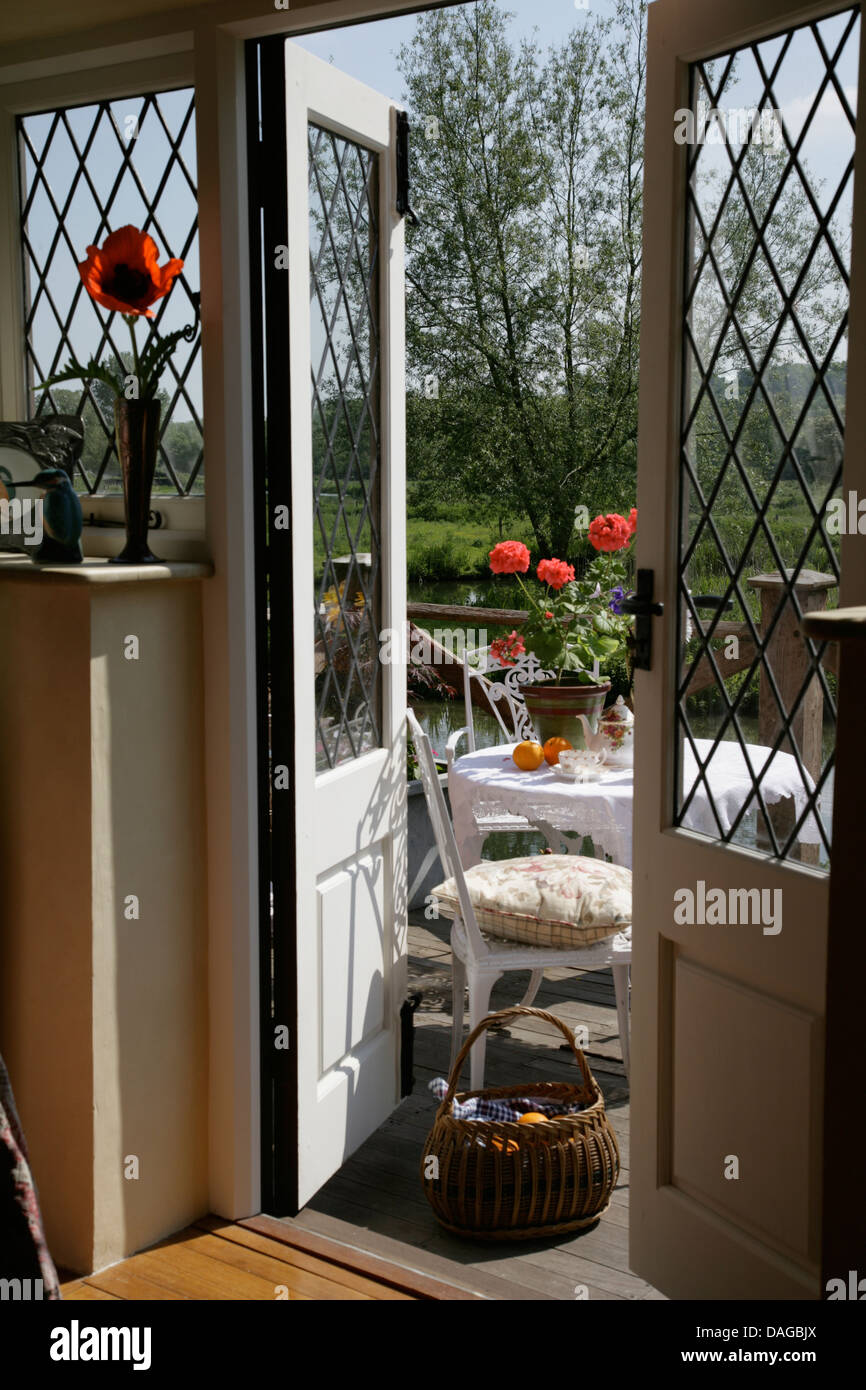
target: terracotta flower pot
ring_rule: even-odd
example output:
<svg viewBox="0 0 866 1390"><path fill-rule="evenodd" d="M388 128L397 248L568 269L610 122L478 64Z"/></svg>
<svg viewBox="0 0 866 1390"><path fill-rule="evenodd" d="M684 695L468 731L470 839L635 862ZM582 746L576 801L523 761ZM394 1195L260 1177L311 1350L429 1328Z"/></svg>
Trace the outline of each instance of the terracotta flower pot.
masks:
<svg viewBox="0 0 866 1390"><path fill-rule="evenodd" d="M576 677L563 676L561 683L545 682L525 686L522 691L527 709L541 743L554 736L566 738L574 749L584 749L586 745L582 725L577 715L585 715L593 732L597 729L598 719L604 706L605 699L611 687L609 682L594 684L581 684Z"/></svg>
<svg viewBox="0 0 866 1390"><path fill-rule="evenodd" d="M113 563L132 564L162 563L150 550L147 543L152 488L158 447L161 404L158 399L143 400L116 398L114 407L116 442L122 472L126 517L126 543L121 553L113 559Z"/></svg>

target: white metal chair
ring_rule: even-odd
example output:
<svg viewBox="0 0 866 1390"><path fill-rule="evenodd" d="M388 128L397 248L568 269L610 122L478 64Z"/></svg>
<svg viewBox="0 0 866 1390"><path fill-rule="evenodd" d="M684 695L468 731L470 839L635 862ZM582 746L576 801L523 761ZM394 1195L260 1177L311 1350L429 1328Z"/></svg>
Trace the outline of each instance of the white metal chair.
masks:
<svg viewBox="0 0 866 1390"><path fill-rule="evenodd" d="M476 750L472 681L481 682L491 709L507 742L537 738L522 692L522 686L536 681L553 678L555 672L545 669L533 653L524 653L507 671L503 682L492 682L484 678L487 657L491 649L487 647L475 649L472 654L480 660L477 669L471 666L468 650L463 653L463 678L466 725L450 734L446 744L446 760L448 771L452 766L461 740L466 737L468 753ZM476 822L483 837L493 833L542 833L553 853L580 853L583 842L582 836L570 843L557 829L540 818L532 822L520 815L502 814L479 817ZM510 724L503 717L503 710L508 712Z"/></svg>
<svg viewBox="0 0 866 1390"><path fill-rule="evenodd" d="M476 748L472 694L472 681L482 684L491 709L507 742L519 741L536 737L521 691L522 685L551 676L532 653L525 653L507 672L503 682L495 682L485 679L484 672L490 650L489 646L463 652L463 682L466 725L450 734L446 744L446 761L450 771L462 738L466 737L467 751L474 752ZM513 815L488 816L478 822L483 835L500 832L523 833L539 830L545 835L551 848L558 848L559 840L555 842L544 826L533 825L525 817ZM477 668L471 665L470 655L478 660ZM505 710L508 715L508 723L502 714Z"/></svg>
<svg viewBox="0 0 866 1390"><path fill-rule="evenodd" d="M629 967L631 959L631 927L592 946L562 950L484 938L477 923L444 797L436 772L429 740L411 710L406 712L425 795L445 876L455 880L460 911L452 920L451 936L453 993L452 1068L459 1049L463 1032L464 998L467 982L469 990L469 1028L473 1030L487 1013L492 985L507 971L530 970L530 982L521 1004L532 1005L546 969L566 966L589 971L612 966L623 1061L627 1079L629 1074ZM473 1047L471 1061L471 1090L482 1089L487 1036L482 1034Z"/></svg>
<svg viewBox="0 0 866 1390"><path fill-rule="evenodd" d="M472 680L482 683L490 707L507 741L535 739L535 732L522 695L522 686L537 681L552 678L556 673L543 668L534 653L525 653L517 659L514 665L507 667L503 682L487 680L484 676L490 651L490 645L463 653L463 680L466 726L451 736L448 746L456 749L459 740L465 733L469 752L475 751L474 708L472 698ZM508 723L503 717L503 710L508 710ZM476 658L476 666L471 663L470 656Z"/></svg>

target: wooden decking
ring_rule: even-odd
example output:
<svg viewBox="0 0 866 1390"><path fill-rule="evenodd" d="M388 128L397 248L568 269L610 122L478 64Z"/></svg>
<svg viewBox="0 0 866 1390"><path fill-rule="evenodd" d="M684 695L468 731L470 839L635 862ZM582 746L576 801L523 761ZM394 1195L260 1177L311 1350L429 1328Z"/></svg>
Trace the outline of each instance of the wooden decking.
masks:
<svg viewBox="0 0 866 1390"><path fill-rule="evenodd" d="M421 1149L437 1105L426 1084L434 1077L447 1075L451 1024L449 923L426 922L421 912L410 919L410 985L424 995L415 1019L415 1089L385 1124L358 1150L298 1216L283 1223L291 1228L330 1236L493 1299L570 1300L580 1297L609 1300L662 1298L660 1294L628 1270L629 1105L618 1037L611 972L579 973L568 970L549 971L535 1002L575 1026L583 1022L589 1029L588 1059L603 1092L621 1149L622 1173L611 1207L596 1226L576 1235L545 1242L496 1244L462 1241L439 1228L422 1191L419 1170ZM489 1034L486 1082L495 1085L542 1079L571 1079L576 1065L559 1034L541 1021L521 1020L520 1025ZM501 979L493 991L492 1009L520 1001L528 977L517 974Z"/></svg>
<svg viewBox="0 0 866 1390"><path fill-rule="evenodd" d="M234 1223L208 1217L153 1247L100 1272L62 1283L63 1300L109 1300L400 1301L471 1299L473 1294L317 1234L290 1230L285 1225L265 1216Z"/></svg>
<svg viewBox="0 0 866 1390"><path fill-rule="evenodd" d="M410 985L424 996L415 1018L415 1090L295 1218L260 1217L233 1223L210 1217L153 1248L98 1273L63 1285L66 1299L155 1299L432 1300L481 1298L499 1300L643 1300L663 1297L628 1269L629 1111L610 972L550 971L535 1002L571 1023L589 1027L589 1062L602 1089L621 1150L622 1174L610 1208L593 1229L549 1241L488 1244L457 1239L438 1227L423 1193L419 1173L420 1153L437 1105L426 1083L447 1073L451 1025L451 977L447 922L428 922L415 913L410 924ZM575 1064L558 1033L531 1018L489 1035L486 1080L491 1084L573 1077ZM492 1008L519 1001L527 978L516 974L499 981L493 992Z"/></svg>

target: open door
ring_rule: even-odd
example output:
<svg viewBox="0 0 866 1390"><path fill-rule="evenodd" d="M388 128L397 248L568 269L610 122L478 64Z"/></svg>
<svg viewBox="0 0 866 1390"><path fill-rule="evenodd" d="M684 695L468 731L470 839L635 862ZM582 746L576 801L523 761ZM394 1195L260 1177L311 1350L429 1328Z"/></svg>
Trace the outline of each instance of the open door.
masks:
<svg viewBox="0 0 866 1390"><path fill-rule="evenodd" d="M664 611L644 619L653 643L651 668L637 671L630 1262L637 1273L672 1298L821 1298L822 1093L834 698L829 652L800 631L803 614L836 600L849 546L832 500L863 484L862 464L846 435L846 398L864 327L848 294L853 247L864 253L863 196L854 199L856 94L861 80L859 7L744 0L722 5L662 0L650 6L640 398L638 562ZM683 829L699 800L708 817L701 834Z"/></svg>
<svg viewBox="0 0 866 1390"><path fill-rule="evenodd" d="M297 997L296 1035L290 1040L297 1066L297 1206L303 1205L399 1102L401 1004L405 995L406 933L406 827L405 668L401 655L406 614L405 541L403 223L396 209L396 111L390 101L286 41L285 52L289 372L294 731L287 783L294 800L294 841L284 848L294 860Z"/></svg>

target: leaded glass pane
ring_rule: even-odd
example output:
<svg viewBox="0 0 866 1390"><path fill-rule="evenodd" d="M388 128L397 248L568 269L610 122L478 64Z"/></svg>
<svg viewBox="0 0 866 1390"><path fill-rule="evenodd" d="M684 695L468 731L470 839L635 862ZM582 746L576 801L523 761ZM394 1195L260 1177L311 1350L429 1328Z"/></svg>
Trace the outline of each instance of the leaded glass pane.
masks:
<svg viewBox="0 0 866 1390"><path fill-rule="evenodd" d="M857 8L692 66L691 132L687 154L687 220L681 441L679 622L681 666L676 712L679 754L675 823L692 824L696 799L709 799L714 837L827 867L831 840L830 811L835 729L835 685L825 649L800 637L802 613L838 600L840 529L835 523L842 478L859 12ZM724 802L725 771L736 764L744 768L753 792L733 813Z"/></svg>
<svg viewBox="0 0 866 1390"><path fill-rule="evenodd" d="M313 124L309 125L309 158L312 428L316 619L316 766L324 771L381 745L380 588L380 487L378 265L378 155Z"/></svg>

